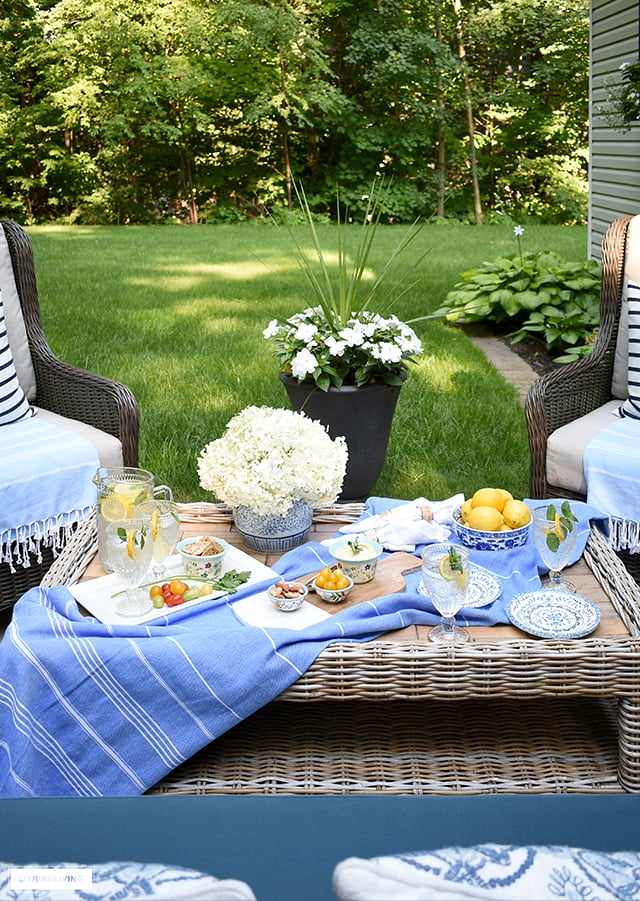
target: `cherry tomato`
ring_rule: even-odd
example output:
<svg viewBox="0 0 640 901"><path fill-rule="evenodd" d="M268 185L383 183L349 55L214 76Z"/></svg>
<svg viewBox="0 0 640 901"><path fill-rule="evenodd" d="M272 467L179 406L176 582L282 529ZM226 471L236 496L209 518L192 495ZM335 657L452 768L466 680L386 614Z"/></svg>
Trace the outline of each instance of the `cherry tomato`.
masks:
<svg viewBox="0 0 640 901"><path fill-rule="evenodd" d="M161 589L163 593L168 590L170 589L170 583L163 583L161 587Z"/></svg>
<svg viewBox="0 0 640 901"><path fill-rule="evenodd" d="M165 597L165 602L167 606L172 607L176 606L183 603L183 596L180 594L171 594L167 597Z"/></svg>
<svg viewBox="0 0 640 901"><path fill-rule="evenodd" d="M206 583L201 586L200 591L201 596L205 596L210 594L213 593L213 587L210 583Z"/></svg>
<svg viewBox="0 0 640 901"><path fill-rule="evenodd" d="M185 583L180 580L173 580L170 584L170 589L172 594L177 595L182 595L187 590L189 586Z"/></svg>
<svg viewBox="0 0 640 901"><path fill-rule="evenodd" d="M163 592L162 587L158 585L153 585L150 589L149 594L151 599L158 596L162 596Z"/></svg>
<svg viewBox="0 0 640 901"><path fill-rule="evenodd" d="M152 601L154 608L160 609L165 606L165 600L161 593L160 595L155 595L152 599Z"/></svg>

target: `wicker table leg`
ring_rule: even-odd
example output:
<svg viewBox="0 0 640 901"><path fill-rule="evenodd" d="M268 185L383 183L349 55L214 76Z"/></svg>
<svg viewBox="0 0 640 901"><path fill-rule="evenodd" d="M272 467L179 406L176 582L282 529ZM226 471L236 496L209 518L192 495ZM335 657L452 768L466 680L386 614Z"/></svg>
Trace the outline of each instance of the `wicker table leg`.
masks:
<svg viewBox="0 0 640 901"><path fill-rule="evenodd" d="M632 792L640 792L640 700L625 699L618 700L618 740L619 752L618 771L619 781L625 790Z"/></svg>

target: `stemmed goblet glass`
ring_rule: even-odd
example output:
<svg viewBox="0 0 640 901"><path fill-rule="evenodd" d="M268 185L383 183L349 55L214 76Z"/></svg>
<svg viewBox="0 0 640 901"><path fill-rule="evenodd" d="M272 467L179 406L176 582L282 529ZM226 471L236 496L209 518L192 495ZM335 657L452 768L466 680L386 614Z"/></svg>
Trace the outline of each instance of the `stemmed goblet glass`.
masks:
<svg viewBox="0 0 640 901"><path fill-rule="evenodd" d="M174 551L180 537L180 523L177 505L170 500L160 499L154 499L139 505L137 511L146 518L150 518L150 533L153 545L152 557L153 561L153 573L156 580L161 580L166 570L165 561Z"/></svg>
<svg viewBox="0 0 640 901"><path fill-rule="evenodd" d="M569 503L564 501L559 511L553 503L534 509L532 517L532 527L535 546L542 561L549 570L549 580L542 587L551 590L562 590L575 593L575 586L562 577L562 570L567 564L575 547L577 538L577 520L571 510Z"/></svg>
<svg viewBox="0 0 640 901"><path fill-rule="evenodd" d="M427 546L422 552L422 573L423 585L435 608L441 614L441 624L429 630L429 639L435 642L450 645L461 644L469 640L469 632L455 624L455 615L464 604L469 578L469 550L459 545L440 543Z"/></svg>
<svg viewBox="0 0 640 901"><path fill-rule="evenodd" d="M116 605L116 613L126 617L140 616L153 609L153 601L143 592L137 590L150 566L152 557L153 543L150 533L150 520L145 517L135 517L108 523L106 531L107 556L113 571L125 586L125 595Z"/></svg>

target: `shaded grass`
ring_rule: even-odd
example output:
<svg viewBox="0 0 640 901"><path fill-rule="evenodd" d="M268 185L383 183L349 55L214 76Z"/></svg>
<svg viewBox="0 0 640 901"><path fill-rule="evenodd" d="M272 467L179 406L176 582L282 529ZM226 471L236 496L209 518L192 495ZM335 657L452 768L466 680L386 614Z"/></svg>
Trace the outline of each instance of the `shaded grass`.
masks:
<svg viewBox="0 0 640 901"><path fill-rule="evenodd" d="M287 396L277 377L277 361L261 332L273 316L288 316L308 303L305 279L296 266L289 234L263 223L229 226L177 227L35 227L28 229L33 244L44 328L54 352L68 362L125 382L133 390L141 409L140 465L153 471L157 482L170 484L179 500L212 499L198 485L196 460L201 447L220 434L230 417L250 403L289 407ZM426 351L401 392L385 468L374 492L378 494L409 498L421 495L436 499L461 491L468 495L483 485L502 486L521 498L528 494L529 456L523 409L516 394L460 329L436 319L415 323ZM419 267L420 282L393 307L399 318L413 319L438 308L463 271L516 249L510 226L428 225L398 264L408 266L428 248L429 252ZM526 225L522 248L533 251L552 248L567 259L586 259L586 227ZM371 258L372 268L377 270L399 240L399 228L387 227L378 231ZM319 226L323 240L333 240L335 228ZM305 246L309 244L304 226L295 235Z"/></svg>

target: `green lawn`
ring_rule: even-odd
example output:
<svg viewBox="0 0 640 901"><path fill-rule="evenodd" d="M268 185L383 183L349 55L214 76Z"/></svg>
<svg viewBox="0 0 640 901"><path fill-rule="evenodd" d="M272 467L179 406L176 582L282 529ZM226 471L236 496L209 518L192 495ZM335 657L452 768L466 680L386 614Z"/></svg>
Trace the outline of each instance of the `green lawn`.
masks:
<svg viewBox="0 0 640 901"><path fill-rule="evenodd" d="M213 499L198 484L196 460L202 446L220 434L231 416L250 403L289 407L277 374L277 361L261 332L273 316L288 316L306 304L304 277L298 272L288 233L264 223L229 226L35 227L27 229L33 244L44 328L54 352L66 361L125 382L133 390L141 409L140 465L154 472L157 483L170 483L178 500ZM385 467L374 493L406 498L422 495L435 500L462 490L467 495L485 485L501 486L519 497L528 495L528 445L523 411L516 394L460 329L436 320L415 325L426 351L401 392ZM402 259L403 266L430 249L420 266L421 283L395 305L399 318L411 319L435 310L463 271L515 249L511 226L427 225ZM584 227L526 225L522 250L554 249L567 259L586 259L588 234ZM402 228L386 227L378 231L370 264L375 269L397 242ZM297 239L306 244L305 228L296 228ZM329 240L335 230L329 225L320 227Z"/></svg>

